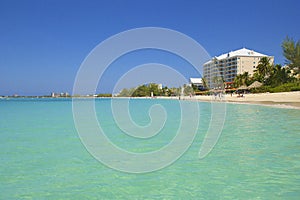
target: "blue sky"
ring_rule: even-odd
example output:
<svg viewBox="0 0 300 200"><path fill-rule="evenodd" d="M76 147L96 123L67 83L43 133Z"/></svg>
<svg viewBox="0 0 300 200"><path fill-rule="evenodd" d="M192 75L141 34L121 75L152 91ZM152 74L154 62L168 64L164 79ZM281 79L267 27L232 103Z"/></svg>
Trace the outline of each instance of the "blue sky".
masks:
<svg viewBox="0 0 300 200"><path fill-rule="evenodd" d="M72 92L73 83L78 69L85 58L92 49L102 41L115 34L133 28L153 26L173 29L181 32L193 38L199 43L213 56L244 47L266 54L275 56L275 62L283 65L284 59L280 45L284 38L288 35L296 40L300 39L299 15L300 3L296 0L274 1L230 1L203 1L197 0L193 1L143 0L138 1L126 0L117 1L113 0L88 1L60 0L0 0L0 95L39 95L48 94L53 91L60 92ZM114 84L114 76L119 71L116 66L107 76L106 81L101 86L99 92L110 92ZM162 62L161 56L155 57L156 53L147 54L148 59L139 58L140 61L148 61ZM185 76L196 76L195 71L187 70ZM178 61L184 68L184 64Z"/></svg>

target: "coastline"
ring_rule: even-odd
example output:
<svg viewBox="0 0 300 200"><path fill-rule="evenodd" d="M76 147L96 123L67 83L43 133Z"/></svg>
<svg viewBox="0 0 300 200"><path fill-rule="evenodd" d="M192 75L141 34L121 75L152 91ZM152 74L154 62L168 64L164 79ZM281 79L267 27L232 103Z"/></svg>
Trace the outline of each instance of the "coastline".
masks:
<svg viewBox="0 0 300 200"><path fill-rule="evenodd" d="M221 99L217 96L217 97L205 95L201 96L184 96L180 97L181 100L191 101L210 102L221 102L235 104L247 104L256 105L269 106L278 108L295 109L299 109L300 111L300 91L296 91L294 92L290 92L270 93L266 93L244 94L243 97L238 97L238 95L237 94L233 95L228 94L224 95ZM168 99L178 100L179 98L178 96L166 97L168 96L157 96L153 98L156 99L163 99L170 100ZM122 98L143 99L153 99L150 97L112 97L115 98Z"/></svg>
<svg viewBox="0 0 300 200"><path fill-rule="evenodd" d="M267 93L244 94L243 97L240 97L236 94L233 95L227 94L221 97L217 96L210 96L206 95L200 96L184 96L180 97L181 100L193 101L208 102L221 102L235 104L250 104L255 105L270 106L279 108L296 109L300 109L300 91L295 91L293 92ZM103 97L83 96L75 97L69 96L71 97L4 97L0 98L2 100L15 99L22 98L47 98L62 99L66 98L71 99L75 98L76 99L107 99L112 98L129 99L127 98L136 99L153 99L150 97ZM170 100L168 99L178 100L179 98L178 96L155 96L154 99L163 99Z"/></svg>
<svg viewBox="0 0 300 200"><path fill-rule="evenodd" d="M292 92L270 93L264 93L248 94L242 95L244 96L239 98L237 94L231 96L230 94L226 94L224 99L222 100L221 101L229 103L240 104L248 104L259 105L276 107L281 108L300 109L300 91L294 91L296 92ZM182 99L187 100L208 101L215 101L213 95L211 96L195 96L191 97L185 97Z"/></svg>

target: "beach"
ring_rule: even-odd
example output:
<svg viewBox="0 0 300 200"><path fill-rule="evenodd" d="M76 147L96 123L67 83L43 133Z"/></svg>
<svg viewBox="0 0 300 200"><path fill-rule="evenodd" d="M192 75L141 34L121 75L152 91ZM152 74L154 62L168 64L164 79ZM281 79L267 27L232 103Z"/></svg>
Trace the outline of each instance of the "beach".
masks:
<svg viewBox="0 0 300 200"><path fill-rule="evenodd" d="M300 91L295 91L297 92L292 92L270 93L266 93L248 94L244 94L243 97L240 97L236 94L231 95L226 93L225 97L225 101L227 102L234 103L239 103L256 104L273 106L278 107L291 108L300 109ZM201 101L209 101L214 100L214 99L218 100L218 95L216 98L213 96L214 97L208 96L195 96L191 98L194 99ZM184 97L187 99L190 97Z"/></svg>
<svg viewBox="0 0 300 200"><path fill-rule="evenodd" d="M286 108L300 109L300 91L297 91L293 92L270 93L243 94L242 98L236 94L232 94L234 95L226 94L223 99L218 96L209 96L205 95L201 96L185 96L180 98L183 100L187 100L208 101L224 101L230 103L250 104L254 104L261 105L277 107ZM156 98L163 99L178 99L178 97L158 97Z"/></svg>

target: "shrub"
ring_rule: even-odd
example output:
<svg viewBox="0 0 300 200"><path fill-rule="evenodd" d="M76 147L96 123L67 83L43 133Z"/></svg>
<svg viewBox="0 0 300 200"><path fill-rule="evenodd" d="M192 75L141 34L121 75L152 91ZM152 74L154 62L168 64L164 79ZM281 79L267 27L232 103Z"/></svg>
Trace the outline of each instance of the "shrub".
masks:
<svg viewBox="0 0 300 200"><path fill-rule="evenodd" d="M286 83L275 87L267 86L263 86L259 88L253 89L251 89L251 92L254 93L261 93L268 92L272 93L281 92L300 91L300 82L295 82L291 83Z"/></svg>

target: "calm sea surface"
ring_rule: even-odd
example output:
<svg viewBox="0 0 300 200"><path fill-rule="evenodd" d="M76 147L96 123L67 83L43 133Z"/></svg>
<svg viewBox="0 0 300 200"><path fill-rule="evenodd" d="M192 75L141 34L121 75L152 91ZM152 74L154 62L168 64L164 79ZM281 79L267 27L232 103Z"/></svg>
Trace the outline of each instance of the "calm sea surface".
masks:
<svg viewBox="0 0 300 200"><path fill-rule="evenodd" d="M173 164L159 171L142 174L130 174L111 169L102 164L89 154L80 140L74 125L72 111L72 101L68 99L0 99L0 199L300 199L300 110L284 109L251 105L241 105L227 104L226 121L221 135L217 144L209 155L203 159L198 159L198 153L209 124L211 108L211 103L199 103L201 123L194 142L185 154ZM138 125L147 125L149 121L148 111L152 104L160 104L164 106L168 114L167 121L161 133L149 139L142 139L132 138L122 133L113 121L109 99L102 99L95 102L98 118L108 138L120 147L135 152L144 152L156 150L167 144L173 138L178 127L180 116L177 100L130 100L130 110L132 118Z"/></svg>

